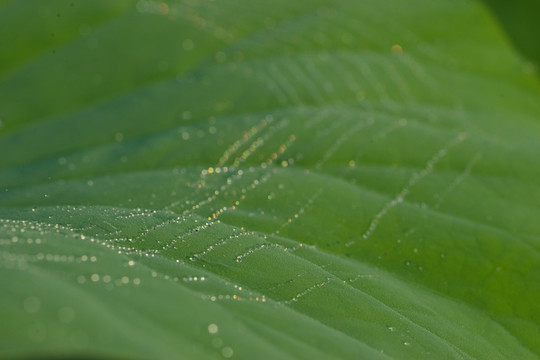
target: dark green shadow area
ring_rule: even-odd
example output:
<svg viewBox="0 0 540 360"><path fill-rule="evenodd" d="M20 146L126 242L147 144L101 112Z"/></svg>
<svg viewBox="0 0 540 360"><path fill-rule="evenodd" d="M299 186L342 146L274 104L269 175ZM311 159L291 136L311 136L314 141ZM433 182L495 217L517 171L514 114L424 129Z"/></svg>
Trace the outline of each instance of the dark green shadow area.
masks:
<svg viewBox="0 0 540 360"><path fill-rule="evenodd" d="M540 23L539 19L540 13L540 1L536 0L520 0L516 1L498 0L483 0L497 17L506 32L518 51L519 51L533 63L537 71L537 77L540 67Z"/></svg>

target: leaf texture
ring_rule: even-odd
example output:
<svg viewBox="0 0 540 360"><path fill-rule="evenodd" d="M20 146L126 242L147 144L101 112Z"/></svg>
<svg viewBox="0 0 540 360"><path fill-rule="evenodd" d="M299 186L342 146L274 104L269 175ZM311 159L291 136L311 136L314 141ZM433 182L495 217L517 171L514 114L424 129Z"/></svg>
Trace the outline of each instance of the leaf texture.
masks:
<svg viewBox="0 0 540 360"><path fill-rule="evenodd" d="M63 357L166 359L250 358L287 359L537 359L539 355L540 242L539 203L540 86L537 76L508 41L495 18L482 3L474 1L289 1L201 0L171 1L17 1L0 1L1 44L0 75L0 356L7 358Z"/></svg>

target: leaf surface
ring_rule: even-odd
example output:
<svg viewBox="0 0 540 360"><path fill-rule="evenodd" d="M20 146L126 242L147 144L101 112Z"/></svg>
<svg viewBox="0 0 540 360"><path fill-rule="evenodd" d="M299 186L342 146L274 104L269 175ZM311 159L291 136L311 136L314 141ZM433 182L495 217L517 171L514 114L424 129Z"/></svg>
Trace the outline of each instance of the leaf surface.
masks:
<svg viewBox="0 0 540 360"><path fill-rule="evenodd" d="M54 1L1 1L0 14L2 53L0 57L0 192L0 356L10 358L78 356L93 358L193 358L538 359L540 268L539 182L540 86L536 73L510 44L500 25L483 3L472 1L274 1L271 5L258 1Z"/></svg>

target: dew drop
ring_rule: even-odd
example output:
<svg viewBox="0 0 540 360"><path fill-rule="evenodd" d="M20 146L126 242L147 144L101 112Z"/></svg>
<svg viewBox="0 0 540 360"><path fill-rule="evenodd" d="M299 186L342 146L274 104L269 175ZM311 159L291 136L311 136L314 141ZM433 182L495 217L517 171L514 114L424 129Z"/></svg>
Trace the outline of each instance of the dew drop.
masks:
<svg viewBox="0 0 540 360"><path fill-rule="evenodd" d="M391 49L392 53L400 55L403 53L403 49L401 45L397 44L396 44L391 47Z"/></svg>
<svg viewBox="0 0 540 360"><path fill-rule="evenodd" d="M232 348L228 347L224 347L222 350L222 354L224 358L228 358L232 357L233 353L234 353Z"/></svg>
<svg viewBox="0 0 540 360"><path fill-rule="evenodd" d="M189 51L193 49L194 48L194 44L192 40L190 39L186 39L182 42L182 46L185 51Z"/></svg>
<svg viewBox="0 0 540 360"><path fill-rule="evenodd" d="M62 307L59 311L58 313L58 317L59 321L63 323L68 324L72 322L75 316L75 312L74 311L71 307Z"/></svg>
<svg viewBox="0 0 540 360"><path fill-rule="evenodd" d="M38 298L34 296L30 296L24 300L23 305L26 311L30 313L32 313L37 312L40 308L41 307L41 303L39 299Z"/></svg>
<svg viewBox="0 0 540 360"><path fill-rule="evenodd" d="M218 332L218 328L217 324L213 323L212 323L208 325L208 332L211 334L216 334Z"/></svg>
<svg viewBox="0 0 540 360"><path fill-rule="evenodd" d="M28 335L30 339L31 340L37 342L41 342L46 339L45 338L47 333L47 330L43 324L39 323L35 323L28 328Z"/></svg>

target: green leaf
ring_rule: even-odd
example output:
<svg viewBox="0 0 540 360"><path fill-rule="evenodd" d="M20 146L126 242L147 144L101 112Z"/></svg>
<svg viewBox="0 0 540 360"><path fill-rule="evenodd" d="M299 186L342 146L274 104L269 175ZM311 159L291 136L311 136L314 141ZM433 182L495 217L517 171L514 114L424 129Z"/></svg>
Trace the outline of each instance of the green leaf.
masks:
<svg viewBox="0 0 540 360"><path fill-rule="evenodd" d="M540 225L539 221L540 83L534 68L513 48L498 21L483 3L468 0L358 1L210 1L3 1L0 11L0 175L0 358L107 358L174 359L183 358L352 359L537 359L540 354Z"/></svg>

